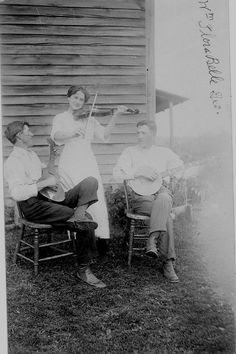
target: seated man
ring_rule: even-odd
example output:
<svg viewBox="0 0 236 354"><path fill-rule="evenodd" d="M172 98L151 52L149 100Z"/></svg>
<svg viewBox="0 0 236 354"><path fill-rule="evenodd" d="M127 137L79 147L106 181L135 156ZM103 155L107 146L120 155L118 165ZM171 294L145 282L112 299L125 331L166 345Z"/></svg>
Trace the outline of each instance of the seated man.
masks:
<svg viewBox="0 0 236 354"><path fill-rule="evenodd" d="M5 178L8 183L11 196L19 205L26 219L32 222L50 224L66 223L71 230L78 231L78 235L76 239L76 245L79 268L76 274L78 278L95 287L106 287L104 283L93 275L89 267L90 258L94 251L94 230L98 226L86 212L88 206L98 201L97 194L98 183L96 179L92 177L88 177L69 191L65 193L65 199L61 202L54 202L43 197L39 192L46 187L54 187L58 184L56 178L52 175L42 179L42 164L36 153L31 150L33 135L27 122L15 121L8 125L5 132L5 136L14 146L13 150L4 165L4 174Z"/></svg>
<svg viewBox="0 0 236 354"><path fill-rule="evenodd" d="M170 215L172 207L172 196L170 192L166 187L162 185L162 173L177 167L182 168L183 163L175 153L168 148L156 146L155 140L157 129L154 122L144 120L137 123L137 129L138 145L126 148L121 155L113 171L114 178L118 181L129 180L128 185L133 189L133 206L134 212L141 214L150 216L150 234L146 247L146 254L152 257L157 257L158 255L156 244L158 240L160 253L165 257L163 268L163 274L170 282L178 282L179 280L174 269L174 265L176 257L174 243L173 226L173 222Z"/></svg>

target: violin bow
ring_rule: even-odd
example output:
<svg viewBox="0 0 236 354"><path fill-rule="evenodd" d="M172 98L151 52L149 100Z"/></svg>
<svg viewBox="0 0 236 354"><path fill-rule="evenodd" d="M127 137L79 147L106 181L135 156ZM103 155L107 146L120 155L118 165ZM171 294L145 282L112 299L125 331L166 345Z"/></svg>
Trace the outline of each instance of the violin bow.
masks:
<svg viewBox="0 0 236 354"><path fill-rule="evenodd" d="M94 99L92 105L89 115L88 119L87 128L85 134L85 138L89 137L88 136L89 126L91 119L92 113L94 108L98 93L98 91L96 91Z"/></svg>

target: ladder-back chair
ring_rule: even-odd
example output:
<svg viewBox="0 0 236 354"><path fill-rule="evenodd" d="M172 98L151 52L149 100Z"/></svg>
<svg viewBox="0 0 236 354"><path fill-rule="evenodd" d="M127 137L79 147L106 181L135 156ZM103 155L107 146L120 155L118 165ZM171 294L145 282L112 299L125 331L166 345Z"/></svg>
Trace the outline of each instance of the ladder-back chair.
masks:
<svg viewBox="0 0 236 354"><path fill-rule="evenodd" d="M68 230L65 224L51 225L47 224L37 223L31 222L26 219L18 203L17 202L17 207L19 214L19 222L21 229L19 237L17 242L15 251L14 256L14 262L16 263L18 257L22 258L27 261L33 263L35 276L38 275L39 269L39 264L42 262L47 261L58 258L75 255L75 239L76 233L72 230ZM40 252L44 250L49 251L54 254L43 256ZM56 241L53 236L55 232L60 233L60 239ZM63 248L67 243L71 247L68 249ZM29 230L29 234L25 233Z"/></svg>
<svg viewBox="0 0 236 354"><path fill-rule="evenodd" d="M149 224L150 216L141 215L136 213L132 210L132 191L128 184L127 180L124 180L124 189L126 204L126 215L130 223L129 227L128 250L128 266L131 267L131 262L133 251L143 252L146 247L146 241L149 235Z"/></svg>
<svg viewBox="0 0 236 354"><path fill-rule="evenodd" d="M131 188L128 184L128 180L124 180L124 189L126 204L126 210L125 212L130 224L129 225L128 250L128 266L131 267L131 262L133 251L137 251L142 252L146 249L146 242L149 236L149 223L151 217L135 213L132 208L132 194L133 192ZM188 202L187 197L187 188L186 183L183 183L181 187L183 189L181 191L182 199L179 206L175 205L172 209L171 215L173 219L181 214L185 214L189 221L191 220L191 206ZM176 188L177 183L174 178L171 178L168 187L173 193Z"/></svg>

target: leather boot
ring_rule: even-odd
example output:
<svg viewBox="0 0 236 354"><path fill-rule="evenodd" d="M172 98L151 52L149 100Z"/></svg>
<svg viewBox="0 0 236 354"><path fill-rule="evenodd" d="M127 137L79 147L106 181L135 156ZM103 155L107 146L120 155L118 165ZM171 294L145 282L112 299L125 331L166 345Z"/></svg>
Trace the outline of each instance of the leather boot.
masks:
<svg viewBox="0 0 236 354"><path fill-rule="evenodd" d="M106 284L104 283L93 274L89 266L87 265L83 266L80 266L78 271L76 275L78 279L79 279L87 283L88 284L97 288L105 288L106 286Z"/></svg>
<svg viewBox="0 0 236 354"><path fill-rule="evenodd" d="M159 232L154 232L152 233L151 233L146 243L146 255L153 258L157 258L159 255L156 245L156 241L159 235Z"/></svg>
<svg viewBox="0 0 236 354"><path fill-rule="evenodd" d="M71 224L76 228L83 230L93 230L97 228L98 226L98 224L94 221L89 213L85 212L85 214L78 213L76 209L75 212L73 216L69 219L67 221L68 224Z"/></svg>
<svg viewBox="0 0 236 354"><path fill-rule="evenodd" d="M171 282L179 282L179 279L175 272L173 264L173 260L171 259L169 259L165 261L163 265L163 274L165 278L166 278Z"/></svg>

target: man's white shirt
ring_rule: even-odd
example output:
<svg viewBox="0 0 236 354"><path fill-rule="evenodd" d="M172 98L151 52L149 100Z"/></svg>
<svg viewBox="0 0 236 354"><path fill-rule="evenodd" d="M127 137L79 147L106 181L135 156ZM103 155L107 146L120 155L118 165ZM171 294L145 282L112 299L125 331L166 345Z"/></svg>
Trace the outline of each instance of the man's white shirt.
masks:
<svg viewBox="0 0 236 354"><path fill-rule="evenodd" d="M161 173L168 170L183 166L183 162L178 155L174 153L170 148L153 145L149 148L143 148L137 145L135 146L129 147L124 150L119 158L117 163L113 170L113 176L117 182L121 182L125 179L130 179L134 178L135 172L141 167L147 166L153 168L155 172Z"/></svg>
<svg viewBox="0 0 236 354"><path fill-rule="evenodd" d="M21 201L29 199L30 197L37 196L38 192L36 182L41 178L42 174L42 168L46 166L41 162L39 158L35 152L29 149L27 150L23 148L14 146L13 150L4 164L4 176L9 186L10 194L13 199L17 201Z"/></svg>

